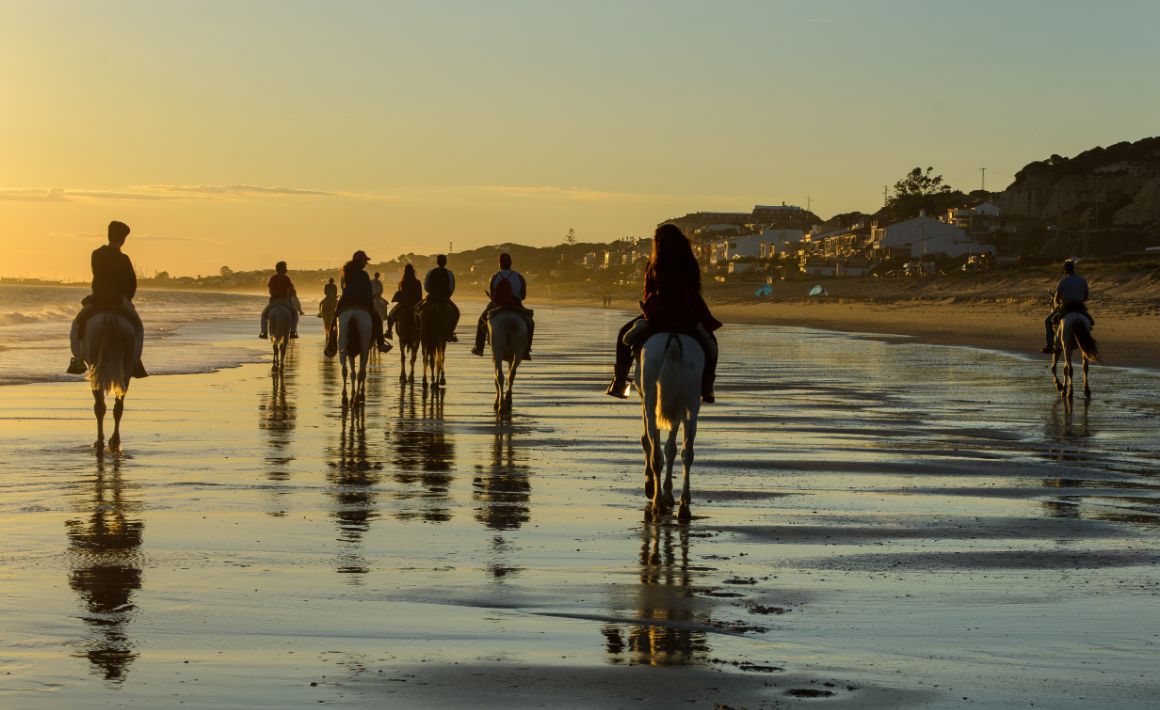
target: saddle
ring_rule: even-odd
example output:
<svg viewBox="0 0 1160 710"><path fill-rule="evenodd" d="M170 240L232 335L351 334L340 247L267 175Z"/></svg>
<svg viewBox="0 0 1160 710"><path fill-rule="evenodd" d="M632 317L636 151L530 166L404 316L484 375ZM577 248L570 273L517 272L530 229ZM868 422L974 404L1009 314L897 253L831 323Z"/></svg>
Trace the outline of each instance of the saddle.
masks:
<svg viewBox="0 0 1160 710"><path fill-rule="evenodd" d="M662 323L652 324L643 318L639 318L625 335L623 339L624 344L630 347L634 357L638 356L645 342L654 335L662 333L672 333L689 336L695 340L706 354L715 353L716 349L715 345L707 340L696 325L669 323Z"/></svg>
<svg viewBox="0 0 1160 710"><path fill-rule="evenodd" d="M77 334L78 340L84 340L86 323L94 316L100 314L113 314L123 316L135 329L137 321L133 312L128 309L120 302L116 303L94 298L90 295L81 300L85 308L76 316Z"/></svg>
<svg viewBox="0 0 1160 710"><path fill-rule="evenodd" d="M1089 329L1094 328L1094 319L1087 310L1085 303L1068 303L1060 306L1053 320L1054 325L1058 325L1063 317L1071 313L1079 313L1085 316L1089 323Z"/></svg>
<svg viewBox="0 0 1160 710"><path fill-rule="evenodd" d="M507 312L514 313L521 316L527 320L532 320L534 315L534 310L525 308L521 306L496 306L489 310L488 315L488 319L497 314L503 312Z"/></svg>

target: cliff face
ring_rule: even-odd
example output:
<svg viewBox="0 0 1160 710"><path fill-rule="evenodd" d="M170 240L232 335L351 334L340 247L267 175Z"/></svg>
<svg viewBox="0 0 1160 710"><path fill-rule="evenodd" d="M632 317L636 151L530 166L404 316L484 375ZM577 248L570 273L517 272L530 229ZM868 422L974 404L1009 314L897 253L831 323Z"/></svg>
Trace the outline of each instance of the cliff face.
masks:
<svg viewBox="0 0 1160 710"><path fill-rule="evenodd" d="M1002 204L1005 214L1057 221L1063 224L1092 227L1160 225L1160 138L1147 138L1134 143L1125 142L1084 152L1070 159L1055 155L1045 161L1034 162L1024 167L1004 193Z"/></svg>

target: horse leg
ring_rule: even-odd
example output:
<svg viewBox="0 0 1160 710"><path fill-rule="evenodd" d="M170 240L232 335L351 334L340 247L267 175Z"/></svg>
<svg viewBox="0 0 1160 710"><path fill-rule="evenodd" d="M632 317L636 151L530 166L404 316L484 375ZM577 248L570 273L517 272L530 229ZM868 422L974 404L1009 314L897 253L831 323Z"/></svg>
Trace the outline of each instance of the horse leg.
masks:
<svg viewBox="0 0 1160 710"><path fill-rule="evenodd" d="M415 362L417 358L418 352L418 347L411 349L410 366L410 372L407 379L407 383L414 383L414 372Z"/></svg>
<svg viewBox="0 0 1160 710"><path fill-rule="evenodd" d="M672 473L677 454L676 438L680 427L678 423L674 423L673 427L670 431L665 444L665 477L664 481L662 502L666 509L671 509L675 502L672 491Z"/></svg>
<svg viewBox="0 0 1160 710"><path fill-rule="evenodd" d="M691 497L690 472L694 457L694 442L697 426L695 414L685 421L684 436L681 451L681 456L683 467L683 480L678 519L682 521L687 521L691 519Z"/></svg>
<svg viewBox="0 0 1160 710"><path fill-rule="evenodd" d="M438 386L445 387L446 383L445 376L445 346L440 346L436 351L436 362L438 374Z"/></svg>
<svg viewBox="0 0 1160 710"><path fill-rule="evenodd" d="M1063 396L1069 400L1073 398L1073 378L1072 355L1070 345L1065 349L1064 358L1064 378L1065 386Z"/></svg>
<svg viewBox="0 0 1160 710"><path fill-rule="evenodd" d="M124 409L124 395L115 398L113 409L114 423L114 431L112 436L109 441L109 447L111 451L120 452L120 436L119 429Z"/></svg>
<svg viewBox="0 0 1160 710"><path fill-rule="evenodd" d="M493 362L494 372L495 396L493 409L497 412L501 411L501 407L503 396L505 380L501 362L497 360Z"/></svg>
<svg viewBox="0 0 1160 710"><path fill-rule="evenodd" d="M348 367L348 357L344 352L340 355L342 379L343 383L342 402L344 406L348 403L347 385Z"/></svg>
<svg viewBox="0 0 1160 710"><path fill-rule="evenodd" d="M1084 395L1085 399L1091 399L1091 390L1088 382L1089 360L1086 355L1081 355L1082 361L1082 368L1084 391Z"/></svg>
<svg viewBox="0 0 1160 710"><path fill-rule="evenodd" d="M401 367L401 371L399 380L401 383L405 383L407 378L406 375L406 346L402 342L400 337L400 349Z"/></svg>
<svg viewBox="0 0 1160 710"><path fill-rule="evenodd" d="M96 419L98 436L96 441L94 442L93 447L99 453L103 452L105 441L104 442L103 419L106 412L106 408L103 391L99 390L93 390L94 404L94 414Z"/></svg>
<svg viewBox="0 0 1160 710"><path fill-rule="evenodd" d="M360 355L359 362L357 392L357 399L360 401L365 401L365 385L367 366L367 355Z"/></svg>
<svg viewBox="0 0 1160 710"><path fill-rule="evenodd" d="M1058 392L1062 394L1064 388L1064 384L1060 379L1058 375L1058 369L1059 355L1058 350L1052 353L1051 371L1054 382Z"/></svg>
<svg viewBox="0 0 1160 710"><path fill-rule="evenodd" d="M512 404L515 374L520 361L517 354L511 361L508 374L504 405L506 411L511 412Z"/></svg>

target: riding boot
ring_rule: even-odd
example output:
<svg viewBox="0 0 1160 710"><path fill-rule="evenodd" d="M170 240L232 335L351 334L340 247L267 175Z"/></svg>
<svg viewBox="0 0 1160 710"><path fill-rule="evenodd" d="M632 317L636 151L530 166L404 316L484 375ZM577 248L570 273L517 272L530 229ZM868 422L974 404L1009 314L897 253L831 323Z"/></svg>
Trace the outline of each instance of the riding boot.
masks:
<svg viewBox="0 0 1160 710"><path fill-rule="evenodd" d="M625 342L625 336L636 324L640 319L635 318L620 329L616 341L614 376L612 382L605 391L607 395L622 399L627 399L628 377L628 373L632 360L632 348Z"/></svg>
<svg viewBox="0 0 1160 710"><path fill-rule="evenodd" d="M532 355L531 350L535 327L534 320L530 318L525 318L527 326L528 337L527 338L527 347L523 357L524 360L532 360Z"/></svg>
<svg viewBox="0 0 1160 710"><path fill-rule="evenodd" d="M705 366L703 371L701 399L703 403L710 404L715 403L714 387L718 357L718 350L716 338L711 333L705 332L707 345L706 352Z"/></svg>
<svg viewBox="0 0 1160 710"><path fill-rule="evenodd" d="M333 358L337 353L337 322L338 318L337 314L331 328L327 335L327 341L324 350L324 355L329 358Z"/></svg>
<svg viewBox="0 0 1160 710"><path fill-rule="evenodd" d="M83 360L74 356L70 358L70 362L66 372L69 374L86 374L87 368Z"/></svg>
<svg viewBox="0 0 1160 710"><path fill-rule="evenodd" d="M145 369L141 361L139 359L135 364L134 369L132 375L133 378L145 378L149 376L148 372Z"/></svg>
<svg viewBox="0 0 1160 710"><path fill-rule="evenodd" d="M487 334L487 316L489 311L486 308L484 312L480 317L478 322L474 348L471 351L471 353L478 356L482 356L484 351L484 345Z"/></svg>

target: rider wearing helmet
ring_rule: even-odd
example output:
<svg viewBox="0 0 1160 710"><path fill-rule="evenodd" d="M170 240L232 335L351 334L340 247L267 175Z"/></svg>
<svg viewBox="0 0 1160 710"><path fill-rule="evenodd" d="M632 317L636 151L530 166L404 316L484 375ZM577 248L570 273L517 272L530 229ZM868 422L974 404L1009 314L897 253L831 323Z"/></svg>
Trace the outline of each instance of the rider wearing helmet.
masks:
<svg viewBox="0 0 1160 710"><path fill-rule="evenodd" d="M373 292L371 280L365 269L369 259L365 251L359 250L354 253L351 260L343 265L342 292L335 315L351 308L361 308L367 311L372 319L372 337L381 352L389 352L392 346L384 340L382 319L373 307ZM328 342L324 353L329 357L333 357L337 352L337 338L338 320L337 316L328 338Z"/></svg>

